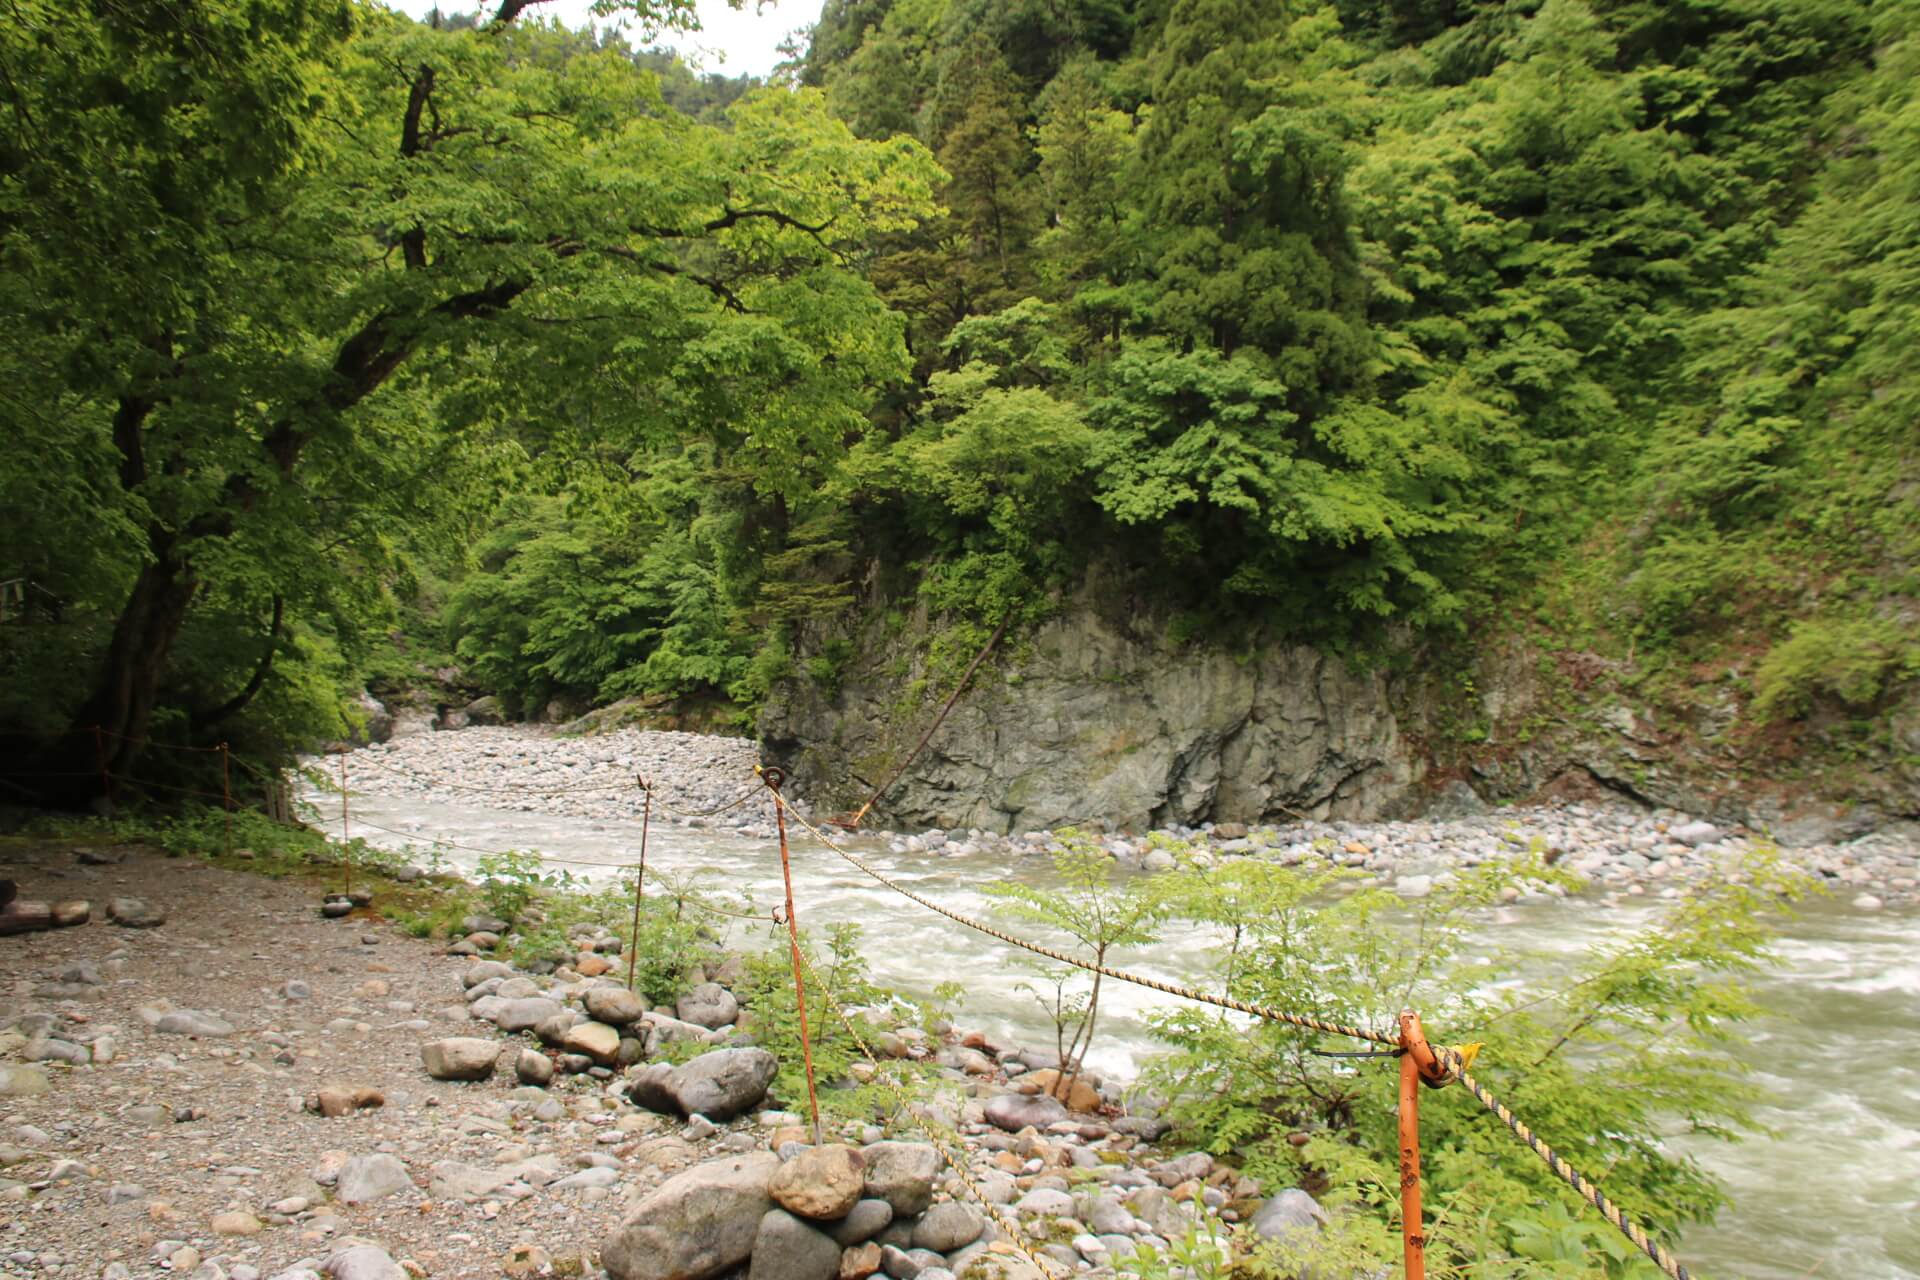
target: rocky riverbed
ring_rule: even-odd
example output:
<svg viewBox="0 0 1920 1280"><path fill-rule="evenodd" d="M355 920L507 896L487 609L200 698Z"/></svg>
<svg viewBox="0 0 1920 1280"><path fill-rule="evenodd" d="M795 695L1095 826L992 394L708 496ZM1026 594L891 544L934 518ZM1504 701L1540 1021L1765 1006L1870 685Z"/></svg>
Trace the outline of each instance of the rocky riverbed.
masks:
<svg viewBox="0 0 1920 1280"><path fill-rule="evenodd" d="M616 938L580 935L574 962L538 976L404 935L366 910L327 919L317 890L130 848L10 843L6 874L52 898L136 900L126 920L0 939L0 1276L122 1279L168 1271L198 1280L389 1280L468 1276L746 1277L753 1280L1034 1276L1023 1250L1080 1274L1107 1275L1142 1243L1163 1243L1208 1218L1247 1219L1271 1235L1312 1234L1319 1211L1302 1192L1273 1196L1202 1155L1154 1147L1165 1127L1092 1077L1055 1102L1047 1057L952 1029L937 1037L874 1012L867 1021L878 1058L926 1059L937 1086L916 1117L896 1111L894 1131L858 1120L832 1124L817 1147L790 1100L766 1097L774 1066L721 981L701 981L672 1008L650 1009L603 974ZM725 979L735 961L715 950L698 978ZM684 1065L646 1063L677 1042Z"/></svg>
<svg viewBox="0 0 1920 1280"><path fill-rule="evenodd" d="M1462 786L1441 796L1441 817L1406 822L1374 823L1304 821L1250 828L1236 823L1093 834L1123 864L1154 869L1173 865L1177 851L1203 861L1247 855L1296 863L1331 862L1376 877L1407 897L1423 897L1455 869L1534 847L1603 896L1669 896L1765 840L1765 833L1720 826L1680 813L1598 801L1488 810ZM636 820L645 806L639 776L654 789L656 820L768 839L773 822L753 768L758 756L752 740L673 732L625 730L599 737L568 737L525 727L488 727L449 732L419 732L347 754L349 790L385 796L613 821ZM1871 911L1920 902L1920 824L1895 825L1850 843L1781 849L1783 858L1817 876L1856 910ZM974 829L909 833L869 832L898 852L962 857L983 852L1014 858L1044 856L1053 844L1052 832L1036 831L1005 836ZM319 762L325 776L337 777L335 762Z"/></svg>

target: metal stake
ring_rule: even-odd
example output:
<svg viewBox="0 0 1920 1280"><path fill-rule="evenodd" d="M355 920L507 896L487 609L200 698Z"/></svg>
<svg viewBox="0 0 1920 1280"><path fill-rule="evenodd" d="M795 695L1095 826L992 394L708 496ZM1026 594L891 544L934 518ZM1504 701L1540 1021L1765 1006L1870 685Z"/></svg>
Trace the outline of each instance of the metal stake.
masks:
<svg viewBox="0 0 1920 1280"><path fill-rule="evenodd" d="M635 898L631 936L629 947L629 969L627 985L629 990L634 990L635 984L641 905L644 888L644 877L651 808L651 789L644 776L638 776L637 781L645 796L643 815L642 839L635 888Z"/></svg>
<svg viewBox="0 0 1920 1280"><path fill-rule="evenodd" d="M823 1143L805 999L802 964L792 883L784 801L779 791L787 776L778 767L761 770L766 785L773 793L785 890L786 916L789 933L792 964L814 1143L817 1147Z"/></svg>

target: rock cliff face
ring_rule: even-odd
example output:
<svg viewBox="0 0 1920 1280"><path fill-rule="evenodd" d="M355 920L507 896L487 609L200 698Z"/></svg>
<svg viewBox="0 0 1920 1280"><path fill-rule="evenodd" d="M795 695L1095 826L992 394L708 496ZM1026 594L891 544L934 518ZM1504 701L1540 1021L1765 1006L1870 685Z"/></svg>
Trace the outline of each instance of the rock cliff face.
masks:
<svg viewBox="0 0 1920 1280"><path fill-rule="evenodd" d="M1203 642L1171 645L1156 620L1122 616L1082 598L995 655L924 750L876 806L873 822L898 829L978 827L1002 833L1093 821L1132 830L1174 823L1280 821L1293 816L1370 820L1476 808L1481 802L1598 789L1773 834L1787 845L1854 839L1892 820L1920 817L1920 692L1884 710L1891 746L1871 761L1810 773L1798 749L1774 744L1763 753L1741 738L1741 706L1731 690L1704 690L1686 707L1658 708L1636 703L1623 664L1580 653L1544 654L1511 637L1476 641L1468 680L1387 677L1296 644L1236 650ZM915 658L935 624L921 614L885 627L871 608L865 631L803 636L800 658L847 652L833 681L792 678L769 699L759 724L765 758L789 768L805 794L824 807L851 810L893 772L932 722L949 685L923 696L926 673ZM1817 720L1798 728L1812 743L1822 730Z"/></svg>
<svg viewBox="0 0 1920 1280"><path fill-rule="evenodd" d="M1417 770L1400 734L1384 676L1360 674L1308 648L1294 646L1237 654L1199 644L1171 648L1087 610L1072 610L1045 625L983 671L926 749L877 809L892 826L978 827L1003 833L1088 820L1131 826L1286 817L1374 817L1406 809ZM891 773L938 711L938 698L902 711L902 695L916 673L898 674L869 636L830 693L816 684L794 680L769 702L760 725L768 758L790 766L808 796L850 808Z"/></svg>

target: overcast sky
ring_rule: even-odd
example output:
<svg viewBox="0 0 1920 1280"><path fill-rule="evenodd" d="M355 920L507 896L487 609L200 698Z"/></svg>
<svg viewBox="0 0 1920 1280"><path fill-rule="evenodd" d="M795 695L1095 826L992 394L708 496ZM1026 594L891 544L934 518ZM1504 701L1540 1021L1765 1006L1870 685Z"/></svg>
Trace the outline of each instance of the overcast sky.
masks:
<svg viewBox="0 0 1920 1280"><path fill-rule="evenodd" d="M823 0L780 0L757 15L753 0L748 0L744 10L733 10L722 0L697 0L702 30L694 34L669 34L659 42L676 49L698 70L737 76L743 74L766 75L781 58L776 48L791 31L811 25L818 17ZM529 11L555 18L572 28L584 25L590 0L552 0ZM435 0L386 0L393 7L416 16L424 16L435 7ZM497 7L480 0L438 0L443 11L455 12Z"/></svg>

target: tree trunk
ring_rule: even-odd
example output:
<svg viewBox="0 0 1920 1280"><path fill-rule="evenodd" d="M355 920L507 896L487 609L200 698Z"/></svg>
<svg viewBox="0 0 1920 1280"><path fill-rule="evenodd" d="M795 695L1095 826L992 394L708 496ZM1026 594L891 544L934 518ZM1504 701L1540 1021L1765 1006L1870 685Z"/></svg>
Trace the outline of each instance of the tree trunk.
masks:
<svg viewBox="0 0 1920 1280"><path fill-rule="evenodd" d="M93 692L76 717L76 736L88 738L96 726L101 730L105 768L111 773L125 773L144 747L167 662L197 585L190 567L178 551L174 534L155 528L148 532L153 559L142 567L118 619Z"/></svg>

